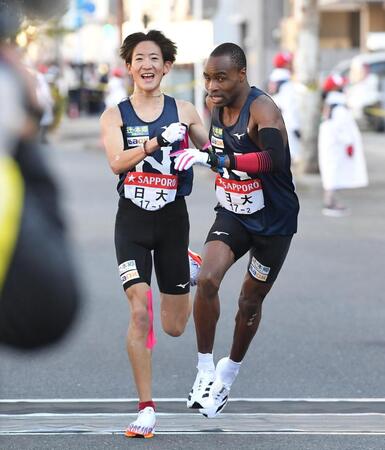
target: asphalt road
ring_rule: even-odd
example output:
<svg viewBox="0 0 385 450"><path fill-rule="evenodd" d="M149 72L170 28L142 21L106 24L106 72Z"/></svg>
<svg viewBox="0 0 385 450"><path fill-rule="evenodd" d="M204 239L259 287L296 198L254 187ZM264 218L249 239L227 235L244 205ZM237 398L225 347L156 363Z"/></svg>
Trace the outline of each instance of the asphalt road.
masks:
<svg viewBox="0 0 385 450"><path fill-rule="evenodd" d="M382 271L385 254L385 190L383 134L366 134L365 141L371 184L369 188L344 192L342 196L352 211L352 216L338 219L323 217L321 213L321 192L319 176L308 176L296 180L301 206L298 235L294 239L288 257L276 284L265 302L263 320L232 390L233 398L368 398L384 396L385 374L385 299ZM127 304L118 278L113 245L113 230L117 199L114 175L110 172L104 155L98 146L96 121L86 121L80 129L67 126L56 139L55 147L46 151L62 188L63 201L84 296L84 305L78 322L68 337L58 345L40 352L24 354L0 349L0 399L112 398L135 398L136 394L124 346L128 315ZM382 436L225 435L160 435L150 442L130 441L131 448L178 449L182 448L271 449L384 449ZM158 341L154 354L154 397L185 398L195 377L195 344L193 324L191 319L184 335L176 339L162 334L156 308L155 324ZM121 435L4 436L0 437L0 449L79 449L124 448L128 445ZM191 248L199 252L214 217L213 178L206 170L197 169L194 192L188 201L191 225ZM221 315L215 346L215 360L228 353L240 284L246 267L246 259L242 259L230 271L221 288Z"/></svg>

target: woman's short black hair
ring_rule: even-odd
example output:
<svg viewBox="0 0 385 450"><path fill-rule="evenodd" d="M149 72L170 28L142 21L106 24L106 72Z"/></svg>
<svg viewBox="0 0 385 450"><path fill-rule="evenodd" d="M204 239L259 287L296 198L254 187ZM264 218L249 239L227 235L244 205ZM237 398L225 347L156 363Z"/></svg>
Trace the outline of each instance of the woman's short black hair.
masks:
<svg viewBox="0 0 385 450"><path fill-rule="evenodd" d="M157 30L151 30L146 33L140 32L131 34L125 38L123 43L120 49L120 55L125 62L131 64L132 60L132 55L135 48L138 44L144 41L151 41L155 43L160 47L162 55L164 62L170 61L170 62L174 63L177 50L176 44L169 39L161 32Z"/></svg>
<svg viewBox="0 0 385 450"><path fill-rule="evenodd" d="M246 57L244 52L242 48L237 45L233 43L223 43L215 48L211 53L210 56L216 57L217 56L229 56L232 62L237 68L239 70L246 68L247 64L246 61Z"/></svg>

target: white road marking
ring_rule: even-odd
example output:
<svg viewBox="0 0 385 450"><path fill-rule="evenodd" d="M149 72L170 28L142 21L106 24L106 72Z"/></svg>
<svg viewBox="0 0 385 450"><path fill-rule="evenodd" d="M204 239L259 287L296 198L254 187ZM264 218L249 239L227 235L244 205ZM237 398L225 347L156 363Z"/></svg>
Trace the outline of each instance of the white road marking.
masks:
<svg viewBox="0 0 385 450"><path fill-rule="evenodd" d="M231 412L225 412L213 419L207 419L192 410L175 414L175 403L186 403L184 398L159 398L154 400L173 412L157 412L157 434L189 434L193 435L206 434L221 434L244 435L266 434L351 435L385 435L385 398L340 398L272 399L232 398L228 407ZM0 399L0 435L38 435L81 434L122 434L127 424L136 417L136 413L110 412L110 410L126 408L122 403L132 403L131 410L135 407L138 399L99 399L95 398L75 399ZM239 412L246 403L252 407L252 412ZM317 404L322 406L322 412L317 411ZM86 403L94 405L90 408Z"/></svg>
<svg viewBox="0 0 385 450"><path fill-rule="evenodd" d="M362 403L367 402L372 403L381 402L385 402L385 398L378 397L374 398L305 398L234 398L229 398L229 402L251 402L255 403L264 402L321 402L319 403L328 402L357 402ZM44 403L59 403L63 402L67 403L69 402L73 403L92 402L104 403L113 402L138 402L138 398L45 398L18 398L16 399L0 399L0 403L14 403L21 402ZM169 397L165 398L153 398L154 402L186 402L186 398L176 398Z"/></svg>

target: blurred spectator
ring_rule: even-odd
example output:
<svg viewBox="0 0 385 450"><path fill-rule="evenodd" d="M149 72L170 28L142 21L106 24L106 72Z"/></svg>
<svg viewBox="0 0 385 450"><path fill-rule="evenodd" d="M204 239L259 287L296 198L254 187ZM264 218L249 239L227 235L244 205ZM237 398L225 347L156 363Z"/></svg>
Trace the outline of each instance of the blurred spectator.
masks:
<svg viewBox="0 0 385 450"><path fill-rule="evenodd" d="M50 86L45 76L48 71L48 67L44 65L40 64L38 68L38 72L36 73L37 89L37 98L42 111L42 116L40 122L40 141L43 143L48 143L47 134L48 130L52 125L54 121L54 101L51 92Z"/></svg>
<svg viewBox="0 0 385 450"><path fill-rule="evenodd" d="M299 160L300 150L300 139L301 135L300 128L300 123L297 88L296 84L291 78L291 71L287 68L276 67L273 70L269 78L268 91L281 111L286 127L292 161L295 163ZM274 63L283 64L281 60L276 61Z"/></svg>
<svg viewBox="0 0 385 450"><path fill-rule="evenodd" d="M127 92L124 79L124 70L118 67L112 70L107 87L105 100L106 108L109 108L115 106L127 97Z"/></svg>
<svg viewBox="0 0 385 450"><path fill-rule="evenodd" d="M81 103L81 78L78 70L70 63L66 63L63 68L62 78L60 83L61 89L63 94L67 93L68 103L67 113L70 118L75 118L80 115Z"/></svg>
<svg viewBox="0 0 385 450"><path fill-rule="evenodd" d="M38 135L42 112L37 98L36 81L23 66L16 50L6 42L7 37L15 34L23 17L22 2L0 0L0 194L0 343L23 349L36 348L56 341L62 337L74 320L80 300L78 287L72 260L64 229L62 213L58 205L58 192L53 178L38 146ZM33 9L34 0L29 0L28 7L35 17L41 9L46 13L45 1L39 0Z"/></svg>
<svg viewBox="0 0 385 450"><path fill-rule="evenodd" d="M346 99L343 89L345 81L341 76L335 74L327 77L322 85L323 90L324 104L319 134L318 148L319 152L319 164L324 192L324 206L322 211L325 216L341 217L349 213L348 209L339 203L336 197L336 190L363 187L368 185L368 178L365 160L363 151L361 134L351 112L346 105Z"/></svg>
<svg viewBox="0 0 385 450"><path fill-rule="evenodd" d="M274 68L288 69L292 73L293 55L291 52L287 51L281 51L274 56L273 61Z"/></svg>

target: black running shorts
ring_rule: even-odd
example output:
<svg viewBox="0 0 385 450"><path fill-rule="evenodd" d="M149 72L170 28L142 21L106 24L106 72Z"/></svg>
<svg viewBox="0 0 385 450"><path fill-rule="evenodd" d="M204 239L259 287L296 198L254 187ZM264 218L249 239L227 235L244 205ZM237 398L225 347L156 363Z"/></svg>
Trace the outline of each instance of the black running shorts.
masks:
<svg viewBox="0 0 385 450"><path fill-rule="evenodd" d="M120 277L124 290L137 283L144 282L150 285L153 262L160 292L167 294L184 294L189 292L189 279L190 281L188 254L189 224L187 209L184 197L177 197L175 201L156 211L148 211L140 208L127 199L120 197L115 226L115 245Z"/></svg>
<svg viewBox="0 0 385 450"><path fill-rule="evenodd" d="M271 284L275 281L287 255L290 245L292 239L292 235L283 236L279 235L269 236L253 234L244 227L233 215L217 212L216 220L210 230L206 239L206 243L213 241L222 241L230 247L234 254L236 260L242 257L247 251L250 251L250 257L248 265L248 272L254 279L262 282Z"/></svg>

